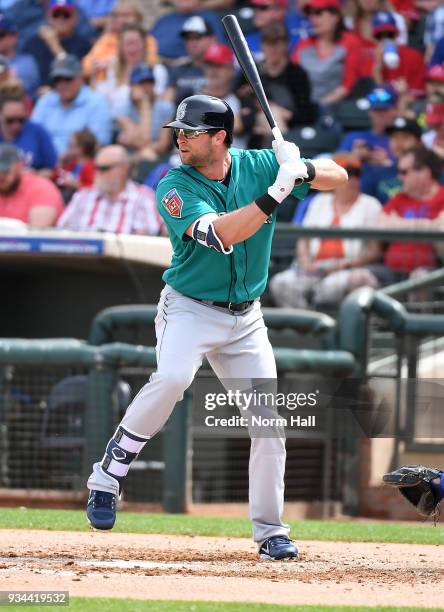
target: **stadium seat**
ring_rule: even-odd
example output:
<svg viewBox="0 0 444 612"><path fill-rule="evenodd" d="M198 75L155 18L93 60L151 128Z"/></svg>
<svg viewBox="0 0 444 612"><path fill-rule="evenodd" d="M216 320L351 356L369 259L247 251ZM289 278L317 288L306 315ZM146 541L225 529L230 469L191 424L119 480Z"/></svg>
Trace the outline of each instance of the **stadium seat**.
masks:
<svg viewBox="0 0 444 612"><path fill-rule="evenodd" d="M302 157L312 158L324 154L330 154L336 151L341 138L341 134L335 130L326 129L319 126L308 126L300 128L295 128L289 131L285 135L285 139L296 144L300 149Z"/></svg>
<svg viewBox="0 0 444 612"><path fill-rule="evenodd" d="M365 98L364 98L346 100L329 106L326 110L327 113L332 115L342 126L344 131L365 130L370 129L371 125L369 113L369 101Z"/></svg>
<svg viewBox="0 0 444 612"><path fill-rule="evenodd" d="M45 404L40 433L40 446L42 461L48 482L50 486L67 489L72 488L76 481L85 474L82 468L83 452L86 442L84 427L84 415L87 407L88 375L76 375L67 377L58 382L52 389ZM130 401L132 393L128 383L120 379L116 387L116 395L118 411L117 420L122 417Z"/></svg>

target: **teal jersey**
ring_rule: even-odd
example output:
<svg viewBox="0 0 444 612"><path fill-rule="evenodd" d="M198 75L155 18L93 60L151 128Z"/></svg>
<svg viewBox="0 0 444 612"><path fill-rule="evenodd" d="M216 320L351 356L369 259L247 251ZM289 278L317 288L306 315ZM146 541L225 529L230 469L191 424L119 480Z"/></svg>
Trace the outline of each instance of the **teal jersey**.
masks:
<svg viewBox="0 0 444 612"><path fill-rule="evenodd" d="M234 245L232 254L223 254L200 244L185 234L188 227L201 216L208 213L225 214L246 206L267 192L268 187L275 181L279 166L273 150L244 150L231 148L231 175L228 187L218 181L208 179L191 166L183 164L179 168L173 169L160 181L156 193L158 209L168 229L173 249L172 264L162 277L165 282L186 296L202 299L238 303L257 298L263 293L267 282L272 239L276 221L276 211L256 233L244 241ZM306 196L310 185L305 183L293 189L293 195L301 199Z"/></svg>

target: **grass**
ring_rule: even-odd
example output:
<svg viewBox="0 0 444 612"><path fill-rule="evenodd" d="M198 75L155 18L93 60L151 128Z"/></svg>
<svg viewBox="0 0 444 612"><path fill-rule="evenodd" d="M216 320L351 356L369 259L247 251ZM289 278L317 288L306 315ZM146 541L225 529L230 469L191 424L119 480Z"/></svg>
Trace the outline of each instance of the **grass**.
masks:
<svg viewBox="0 0 444 612"><path fill-rule="evenodd" d="M379 607L329 606L313 606L264 604L225 602L202 602L168 601L153 600L149 601L99 598L70 598L69 607L51 606L46 609L63 612L101 612L105 611L111 612L243 612L346 612L425 612L424 608L408 607ZM31 612L43 608L35 606L20 606L20 610L27 610ZM427 612L437 612L443 608L427 608Z"/></svg>
<svg viewBox="0 0 444 612"><path fill-rule="evenodd" d="M439 525L435 528L431 522L426 525L415 524L373 523L346 521L305 520L303 521L290 521L291 533L295 540L343 541L350 542L379 542L427 544L444 544L444 531ZM133 533L161 533L175 535L191 535L251 538L251 524L247 518L202 517L186 515L156 514L120 512L114 531ZM16 508L0 508L0 529L33 529L75 531L89 531L83 510L55 510Z"/></svg>

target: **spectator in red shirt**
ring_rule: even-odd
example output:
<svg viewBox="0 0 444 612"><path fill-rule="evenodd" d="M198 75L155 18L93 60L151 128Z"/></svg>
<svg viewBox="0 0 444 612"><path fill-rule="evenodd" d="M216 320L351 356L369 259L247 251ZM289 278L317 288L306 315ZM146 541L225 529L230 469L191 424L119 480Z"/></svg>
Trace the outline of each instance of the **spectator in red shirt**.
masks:
<svg viewBox="0 0 444 612"><path fill-rule="evenodd" d="M433 152L420 145L404 152L399 159L398 168L399 177L402 183L402 190L387 202L380 216L379 222L384 227L422 229L431 227L431 220L436 220L444 211L444 186L440 185L439 181L442 165L440 158ZM386 268L382 280L383 284L394 282L407 277L415 270L436 268L437 264L436 252L433 244L414 242L395 242L391 243L385 252L384 261Z"/></svg>
<svg viewBox="0 0 444 612"><path fill-rule="evenodd" d="M129 179L130 167L128 155L124 147L116 144L102 148L95 158L96 176L94 186L76 192L58 222L58 227L78 231L103 231L128 234L143 234L160 235L163 225L157 209L154 193L151 188L135 183Z"/></svg>
<svg viewBox="0 0 444 612"><path fill-rule="evenodd" d="M50 180L37 174L25 170L23 159L18 148L8 143L0 144L0 216L19 220L34 227L41 228L53 226L64 207L61 194Z"/></svg>
<svg viewBox="0 0 444 612"><path fill-rule="evenodd" d="M369 56L368 66L362 65L362 70L368 72L367 76L372 76L377 85L391 85L402 98L399 105L406 108L410 102L425 95L425 81L426 69L424 59L420 52L406 45L394 42L398 35L398 28L393 14L387 11L378 11L373 18L373 34L375 41L375 45L373 57ZM387 46L391 47L390 51Z"/></svg>
<svg viewBox="0 0 444 612"><path fill-rule="evenodd" d="M313 35L301 41L291 56L292 61L303 67L309 76L312 92L312 100L322 104L331 104L341 101L349 95L360 75L360 46L359 39L353 34L345 30L342 17L340 0L309 0L304 9L308 16L313 29Z"/></svg>

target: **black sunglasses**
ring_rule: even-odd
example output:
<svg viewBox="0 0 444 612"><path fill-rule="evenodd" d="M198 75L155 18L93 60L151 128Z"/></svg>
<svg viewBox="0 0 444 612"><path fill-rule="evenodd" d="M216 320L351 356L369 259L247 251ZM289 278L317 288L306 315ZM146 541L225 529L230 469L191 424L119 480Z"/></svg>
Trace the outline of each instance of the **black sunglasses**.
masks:
<svg viewBox="0 0 444 612"><path fill-rule="evenodd" d="M61 82L72 82L74 79L74 77L61 77L61 76L53 79L53 84L56 85Z"/></svg>
<svg viewBox="0 0 444 612"><path fill-rule="evenodd" d="M119 165L119 163L113 163L115 164L111 164L95 165L95 169L97 172L101 172L105 173L108 172L115 167Z"/></svg>
<svg viewBox="0 0 444 612"><path fill-rule="evenodd" d="M385 39L389 39L393 40L397 37L397 33L395 32L387 31L378 33L374 35L375 40L380 41Z"/></svg>
<svg viewBox="0 0 444 612"><path fill-rule="evenodd" d="M16 123L22 124L26 121L26 117L21 116L11 117L13 116L9 117L5 117L4 120L7 125L12 125Z"/></svg>
<svg viewBox="0 0 444 612"><path fill-rule="evenodd" d="M256 10L263 12L277 8L273 5L257 5L253 7L255 11Z"/></svg>
<svg viewBox="0 0 444 612"><path fill-rule="evenodd" d="M324 7L326 8L321 8L317 9L313 8L307 8L305 12L306 15L309 16L313 15L316 16L320 16L323 12L328 12L332 14L339 14L337 10L338 9L336 9L332 7Z"/></svg>
<svg viewBox="0 0 444 612"><path fill-rule="evenodd" d="M57 10L52 13L52 17L56 19L57 19L61 18L66 20L70 19L73 14L73 12L69 11Z"/></svg>

